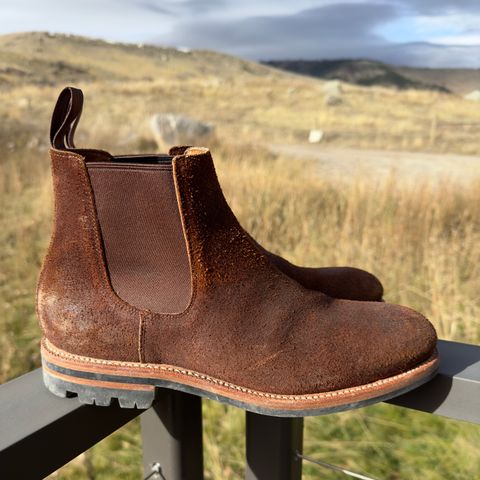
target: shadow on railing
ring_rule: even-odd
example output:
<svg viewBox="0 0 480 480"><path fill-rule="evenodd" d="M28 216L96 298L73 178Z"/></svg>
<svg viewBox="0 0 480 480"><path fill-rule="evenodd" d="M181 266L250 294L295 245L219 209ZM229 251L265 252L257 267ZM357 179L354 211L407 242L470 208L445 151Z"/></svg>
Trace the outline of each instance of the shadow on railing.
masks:
<svg viewBox="0 0 480 480"><path fill-rule="evenodd" d="M40 368L0 386L0 479L41 478L54 471L137 416L141 415L145 478L152 480L201 480L203 476L203 456L201 398L170 390L163 390L154 406L148 410L122 409L117 405L98 407L83 405L74 398L61 399L51 394L43 387ZM433 380L413 391L389 401L392 404L473 423L480 424L480 346L444 341L439 341L441 363L439 373ZM270 417L246 412L246 479L251 480L300 480L302 471L303 419Z"/></svg>

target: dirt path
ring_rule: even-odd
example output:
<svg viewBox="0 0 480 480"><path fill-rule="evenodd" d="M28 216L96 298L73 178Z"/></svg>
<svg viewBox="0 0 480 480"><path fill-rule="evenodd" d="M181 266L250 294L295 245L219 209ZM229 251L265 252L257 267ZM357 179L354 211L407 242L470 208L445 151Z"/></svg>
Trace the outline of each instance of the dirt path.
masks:
<svg viewBox="0 0 480 480"><path fill-rule="evenodd" d="M473 179L480 179L480 157L449 154L440 154L351 149L327 147L319 145L272 145L270 150L283 155L289 155L300 158L310 159L317 159L321 174L344 180L352 180L358 176L369 176L380 179L392 175L398 180L407 182L430 181L440 182L446 180L463 183L467 183Z"/></svg>

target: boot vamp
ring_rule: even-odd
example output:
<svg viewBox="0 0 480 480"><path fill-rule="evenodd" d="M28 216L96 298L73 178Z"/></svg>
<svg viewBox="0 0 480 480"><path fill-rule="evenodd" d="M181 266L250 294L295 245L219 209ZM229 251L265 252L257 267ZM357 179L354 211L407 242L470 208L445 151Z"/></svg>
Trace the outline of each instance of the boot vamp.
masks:
<svg viewBox="0 0 480 480"><path fill-rule="evenodd" d="M268 278L265 282L225 285L213 291L183 319L173 317L161 323L154 321L147 343L147 351L150 361L172 364L203 373L240 386L266 392L286 394L303 394L329 391L367 384L405 371L416 366L431 355L436 346L436 334L430 322L421 315L408 308L376 302L361 302L338 300L304 289L293 281L284 279L276 282Z"/></svg>

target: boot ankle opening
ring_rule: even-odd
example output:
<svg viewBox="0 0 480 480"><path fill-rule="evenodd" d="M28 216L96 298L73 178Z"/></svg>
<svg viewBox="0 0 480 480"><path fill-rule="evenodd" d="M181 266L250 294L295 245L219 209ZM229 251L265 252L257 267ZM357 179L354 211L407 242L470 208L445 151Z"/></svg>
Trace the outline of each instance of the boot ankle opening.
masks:
<svg viewBox="0 0 480 480"><path fill-rule="evenodd" d="M113 162L134 164L149 164L170 165L172 164L173 156L166 154L140 154L136 155L123 155L113 156Z"/></svg>

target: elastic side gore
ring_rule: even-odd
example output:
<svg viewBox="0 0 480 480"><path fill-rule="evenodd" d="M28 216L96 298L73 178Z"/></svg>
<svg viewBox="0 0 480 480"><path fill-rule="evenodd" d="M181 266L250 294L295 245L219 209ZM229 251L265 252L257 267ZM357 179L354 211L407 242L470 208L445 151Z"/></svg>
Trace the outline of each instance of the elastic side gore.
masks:
<svg viewBox="0 0 480 480"><path fill-rule="evenodd" d="M189 305L192 293L190 266L178 205L174 183L171 162L151 163L127 163L121 162L99 162L87 163L87 169L91 180L105 251L107 266L113 288L120 298L137 307L160 313L182 313Z"/></svg>

